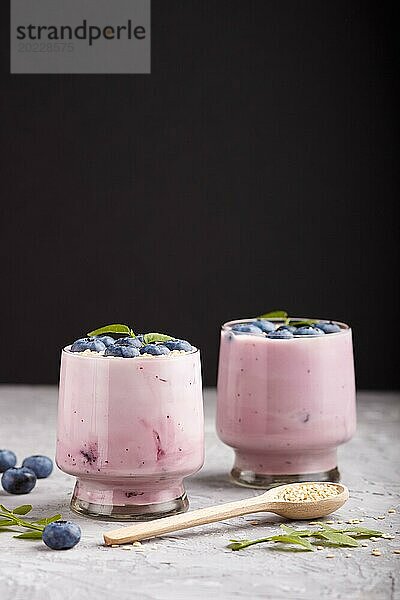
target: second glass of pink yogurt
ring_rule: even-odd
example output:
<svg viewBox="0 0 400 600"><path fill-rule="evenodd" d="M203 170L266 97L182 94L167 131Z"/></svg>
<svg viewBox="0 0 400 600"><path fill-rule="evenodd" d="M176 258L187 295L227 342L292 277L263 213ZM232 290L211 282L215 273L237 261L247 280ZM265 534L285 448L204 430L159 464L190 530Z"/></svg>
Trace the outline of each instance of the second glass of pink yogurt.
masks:
<svg viewBox="0 0 400 600"><path fill-rule="evenodd" d="M226 322L222 327L218 379L217 432L222 441L234 449L235 461L231 474L234 482L251 487L267 488L285 483L301 481L338 481L337 447L350 439L354 433L356 425L354 367L351 329L343 323L323 321L298 327L290 326L283 332L287 319L268 321L253 319ZM304 319L294 319L290 322L300 322Z"/></svg>
<svg viewBox="0 0 400 600"><path fill-rule="evenodd" d="M203 414L200 351L186 342L178 346L160 342L146 344L142 335L131 349L126 338L121 350L112 338L102 337L83 338L62 350L61 362L57 449L56 460L59 468L77 478L71 504L72 510L88 516L109 520L145 520L174 514L187 510L188 504L183 479L201 468L204 457Z"/></svg>

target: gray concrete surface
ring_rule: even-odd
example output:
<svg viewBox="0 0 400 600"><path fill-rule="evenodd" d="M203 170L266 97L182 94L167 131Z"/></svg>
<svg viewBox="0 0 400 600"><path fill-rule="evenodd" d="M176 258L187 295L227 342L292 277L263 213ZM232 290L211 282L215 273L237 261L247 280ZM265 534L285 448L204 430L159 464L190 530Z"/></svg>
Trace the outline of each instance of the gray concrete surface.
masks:
<svg viewBox="0 0 400 600"><path fill-rule="evenodd" d="M55 552L47 549L42 542L15 540L10 533L0 533L0 600L91 600L95 598L155 600L195 600L210 597L218 599L244 598L291 599L400 599L399 555L393 554L393 549L400 549L400 471L399 450L400 396L394 393L361 392L358 396L358 431L354 439L339 451L339 464L343 481L350 489L351 497L347 505L335 515L336 519L364 518L363 526L382 530L395 536L393 540L368 541L368 547L307 552L285 552L269 545L258 545L240 552L233 552L225 548L230 539L263 537L276 532L281 520L273 515L252 515L143 543L141 549L106 548L102 543L102 534L110 525L78 517L70 512L68 506L74 479L56 469L49 479L41 481L29 496L12 496L0 491L0 502L11 508L26 502L33 504L35 516L61 511L64 517L80 522L83 533L81 544L69 551ZM1 386L0 391L0 446L15 450L20 458L36 452L54 456L57 391L55 387L23 387ZM207 390L205 394L206 416L206 461L203 470L186 482L192 508L244 498L257 492L232 485L226 476L232 464L232 452L217 439L214 430L215 390ZM382 556L371 556L372 548L380 548ZM387 514L389 508L398 509L396 514ZM334 554L336 558L327 558L326 554Z"/></svg>

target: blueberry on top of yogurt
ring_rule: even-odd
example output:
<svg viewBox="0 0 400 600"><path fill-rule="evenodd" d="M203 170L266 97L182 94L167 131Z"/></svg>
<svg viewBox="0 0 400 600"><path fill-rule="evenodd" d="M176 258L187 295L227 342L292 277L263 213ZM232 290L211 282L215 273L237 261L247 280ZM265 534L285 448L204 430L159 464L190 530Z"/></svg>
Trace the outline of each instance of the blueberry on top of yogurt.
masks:
<svg viewBox="0 0 400 600"><path fill-rule="evenodd" d="M70 349L71 352L83 352L87 350L94 352L100 352L105 350L106 348L105 344L97 338L93 338L85 337L87 338L82 338L75 341L72 345Z"/></svg>
<svg viewBox="0 0 400 600"><path fill-rule="evenodd" d="M324 331L320 329L311 325L305 325L307 326L302 326L297 328L295 334L297 336L318 336L325 335Z"/></svg>
<svg viewBox="0 0 400 600"><path fill-rule="evenodd" d="M123 358L133 358L139 356L140 352L138 348L132 346L126 345L122 345L112 344L105 350L104 356L111 356Z"/></svg>
<svg viewBox="0 0 400 600"><path fill-rule="evenodd" d="M231 329L236 332L241 333L251 333L260 334L261 332L261 328L252 323L239 323L232 325Z"/></svg>
<svg viewBox="0 0 400 600"><path fill-rule="evenodd" d="M320 322L316 323L316 327L322 330L325 334L336 333L341 331L341 330L340 326L332 321L328 321L330 322Z"/></svg>
<svg viewBox="0 0 400 600"><path fill-rule="evenodd" d="M96 353L101 359L114 357L121 358L133 358L138 357L144 354L151 356L163 356L171 353L176 354L191 352L197 350L188 341L173 337L166 334L153 332L140 334L136 335L130 326L121 324L108 325L87 333L86 337L81 338L73 342L71 346L67 346L64 350L76 353ZM254 326L254 331L260 333L260 329Z"/></svg>
<svg viewBox="0 0 400 600"><path fill-rule="evenodd" d="M163 344L152 343L144 346L140 348L140 354L160 355L170 354L170 349Z"/></svg>
<svg viewBox="0 0 400 600"><path fill-rule="evenodd" d="M135 348L140 348L142 345L142 340L137 337L131 337L127 336L129 337L125 337L117 339L114 343L118 346L129 346Z"/></svg>
<svg viewBox="0 0 400 600"><path fill-rule="evenodd" d="M164 347L165 346L171 351L177 350L178 351L184 351L189 352L193 350L192 346L188 341L184 340L171 340L163 342Z"/></svg>
<svg viewBox="0 0 400 600"><path fill-rule="evenodd" d="M269 332L267 335L268 338L273 339L290 339L294 337L293 333L287 329L285 328L281 328L283 329L278 329L274 331Z"/></svg>
<svg viewBox="0 0 400 600"><path fill-rule="evenodd" d="M269 333L275 330L275 324L272 322L268 320L264 319L258 319L253 323L260 329L265 333Z"/></svg>

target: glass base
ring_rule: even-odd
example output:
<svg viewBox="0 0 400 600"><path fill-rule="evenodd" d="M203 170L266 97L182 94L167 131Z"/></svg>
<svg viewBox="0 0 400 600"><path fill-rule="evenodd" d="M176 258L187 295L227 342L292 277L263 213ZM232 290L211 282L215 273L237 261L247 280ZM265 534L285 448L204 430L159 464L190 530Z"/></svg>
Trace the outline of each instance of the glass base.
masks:
<svg viewBox="0 0 400 600"><path fill-rule="evenodd" d="M72 511L90 518L108 521L145 521L178 514L188 510L189 504L185 490L181 481L144 481L139 479L124 481L111 481L92 479L77 479L70 505Z"/></svg>
<svg viewBox="0 0 400 600"><path fill-rule="evenodd" d="M330 470L315 473L295 474L260 474L252 471L239 469L235 466L231 472L231 477L233 482L242 486L252 488L269 489L290 483L307 482L311 481L330 482L340 482L340 475L337 466Z"/></svg>

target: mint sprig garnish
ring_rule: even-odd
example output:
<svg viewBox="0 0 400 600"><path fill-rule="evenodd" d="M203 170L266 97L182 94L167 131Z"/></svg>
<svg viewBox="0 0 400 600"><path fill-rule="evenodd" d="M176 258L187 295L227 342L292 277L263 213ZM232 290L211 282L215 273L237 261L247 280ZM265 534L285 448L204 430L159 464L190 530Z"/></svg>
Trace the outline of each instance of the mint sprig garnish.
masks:
<svg viewBox="0 0 400 600"><path fill-rule="evenodd" d="M269 319L273 320L274 319L286 319L288 318L288 314L286 311L276 310L277 311L273 311L265 313L257 317L257 318L262 319Z"/></svg>
<svg viewBox="0 0 400 600"><path fill-rule="evenodd" d="M162 342L173 340L176 339L166 334L154 333L148 333L143 336L144 344L146 345L151 343Z"/></svg>
<svg viewBox="0 0 400 600"><path fill-rule="evenodd" d="M122 324L110 324L112 325L107 325L87 333L88 337L96 336L110 333L125 334L131 337L136 338L135 334L132 329L128 325Z"/></svg>
<svg viewBox="0 0 400 600"><path fill-rule="evenodd" d="M275 311L271 311L257 317L259 319L278 320L280 321L284 319L285 325L289 325L297 327L308 326L319 322L317 319L306 319L302 320L290 318L286 311L277 310Z"/></svg>
<svg viewBox="0 0 400 600"><path fill-rule="evenodd" d="M347 527L339 529L334 529L321 522L318 529L297 529L284 525L279 526L285 533L280 535L274 535L253 540L232 540L228 547L234 551L241 550L256 544L268 542L302 546L306 551L313 551L317 545L323 545L324 543L330 547L358 547L359 544L356 538L362 538L381 537L383 532L360 527ZM303 538L312 538L311 541Z"/></svg>
<svg viewBox="0 0 400 600"><path fill-rule="evenodd" d="M57 514L50 517L33 520L34 519L22 519L21 516L24 516L32 511L32 505L22 505L11 510L0 504L0 531L11 531L19 534L13 537L21 539L41 539L44 528L50 523L58 520L62 518L62 514ZM21 534L15 527L24 529Z"/></svg>
<svg viewBox="0 0 400 600"><path fill-rule="evenodd" d="M312 325L319 322L317 319L311 319L301 320L289 319L288 322L289 325L296 327L300 327Z"/></svg>

